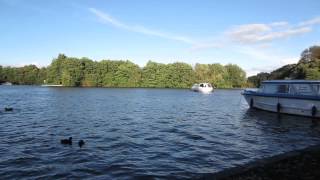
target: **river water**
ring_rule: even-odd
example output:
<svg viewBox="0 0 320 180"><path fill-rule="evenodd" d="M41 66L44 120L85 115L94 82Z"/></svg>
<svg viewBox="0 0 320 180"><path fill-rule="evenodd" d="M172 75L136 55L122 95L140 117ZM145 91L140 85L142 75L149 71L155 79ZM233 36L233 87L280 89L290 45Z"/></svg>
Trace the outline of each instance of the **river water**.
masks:
<svg viewBox="0 0 320 180"><path fill-rule="evenodd" d="M196 178L258 159L320 143L320 126L308 118L285 115L278 116L273 113L250 109L241 95L241 90L216 90L211 94L202 94L180 89L150 89L76 88L63 88L28 86L0 86L0 179L80 179L133 179L150 178L181 179ZM73 137L73 146L60 144L60 139ZM87 143L80 149L77 144L81 138ZM12 112L3 111L6 106L14 108Z"/></svg>

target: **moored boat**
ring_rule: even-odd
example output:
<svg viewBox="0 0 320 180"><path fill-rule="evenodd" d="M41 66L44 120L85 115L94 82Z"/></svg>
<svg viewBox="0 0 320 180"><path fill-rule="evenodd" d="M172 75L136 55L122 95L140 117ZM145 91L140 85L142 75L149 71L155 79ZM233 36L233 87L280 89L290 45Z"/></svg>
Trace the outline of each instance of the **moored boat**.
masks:
<svg viewBox="0 0 320 180"><path fill-rule="evenodd" d="M305 116L314 117L320 117L320 81L302 80L269 80L267 81L263 81L259 89L255 90L245 90L242 93L250 107L274 112Z"/></svg>
<svg viewBox="0 0 320 180"><path fill-rule="evenodd" d="M209 83L201 83L199 84L194 84L191 89L192 91L205 93L209 93L213 91L213 86Z"/></svg>
<svg viewBox="0 0 320 180"><path fill-rule="evenodd" d="M47 87L63 87L63 85L59 84L43 84L40 86Z"/></svg>
<svg viewBox="0 0 320 180"><path fill-rule="evenodd" d="M13 84L10 82L6 82L4 83L0 84L2 85L11 86Z"/></svg>

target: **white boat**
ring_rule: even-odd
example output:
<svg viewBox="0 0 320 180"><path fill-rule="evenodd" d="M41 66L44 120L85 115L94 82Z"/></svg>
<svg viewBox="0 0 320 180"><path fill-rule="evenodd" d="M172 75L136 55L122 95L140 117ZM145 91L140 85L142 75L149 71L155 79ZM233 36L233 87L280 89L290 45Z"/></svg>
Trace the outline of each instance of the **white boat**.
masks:
<svg viewBox="0 0 320 180"><path fill-rule="evenodd" d="M274 112L305 116L314 117L320 117L320 81L302 80L270 80L268 81L263 81L260 88L256 90L245 90L242 93L250 107Z"/></svg>
<svg viewBox="0 0 320 180"><path fill-rule="evenodd" d="M192 91L205 93L209 93L213 91L213 88L211 84L209 83L202 83L198 84L194 84L191 89Z"/></svg>
<svg viewBox="0 0 320 180"><path fill-rule="evenodd" d="M11 86L13 84L10 82L6 82L4 83L0 84L2 85Z"/></svg>
<svg viewBox="0 0 320 180"><path fill-rule="evenodd" d="M63 87L63 85L59 84L43 84L40 86L47 87Z"/></svg>

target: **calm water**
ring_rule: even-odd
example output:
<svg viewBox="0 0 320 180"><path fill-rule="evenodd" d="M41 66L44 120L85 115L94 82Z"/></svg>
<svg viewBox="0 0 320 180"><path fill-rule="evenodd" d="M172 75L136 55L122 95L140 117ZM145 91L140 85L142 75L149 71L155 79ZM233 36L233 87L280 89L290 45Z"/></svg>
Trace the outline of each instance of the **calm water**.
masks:
<svg viewBox="0 0 320 180"><path fill-rule="evenodd" d="M117 89L95 88L52 88L25 86L0 86L0 179L16 178L43 179L72 178L114 179L151 178L197 178L204 174L217 172L227 168L246 163L255 159L269 156L320 143L320 127L307 118L282 115L279 119L276 114L255 110L250 110L240 94L241 90L217 90L213 93L208 95L195 93L188 90L162 89ZM81 149L74 143L72 147L60 145L60 139L72 136L75 142L83 138L87 144ZM14 112L3 112L5 106L14 107Z"/></svg>

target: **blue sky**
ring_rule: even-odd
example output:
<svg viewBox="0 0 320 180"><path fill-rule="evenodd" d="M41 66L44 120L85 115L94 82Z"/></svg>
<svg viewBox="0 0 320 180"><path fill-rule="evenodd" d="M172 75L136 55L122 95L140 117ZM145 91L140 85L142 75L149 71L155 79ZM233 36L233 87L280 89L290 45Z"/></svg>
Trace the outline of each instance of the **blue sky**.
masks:
<svg viewBox="0 0 320 180"><path fill-rule="evenodd" d="M237 1L231 0L218 1L212 0L161 0L157 1L145 0L109 0L101 1L67 0L44 1L38 0L0 0L0 65L20 66L27 64L35 64L39 66L46 66L60 53L64 53L68 56L83 57L88 57L95 60L110 59L128 59L141 66L145 65L148 60L165 63L180 61L193 65L197 63L234 63L246 70L247 74L251 75L260 71L269 71L285 64L297 62L302 51L312 45L320 44L320 0L264 0L241 0Z"/></svg>

